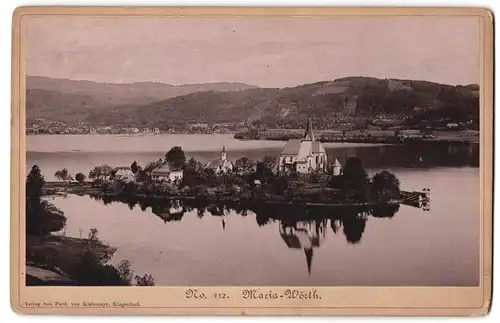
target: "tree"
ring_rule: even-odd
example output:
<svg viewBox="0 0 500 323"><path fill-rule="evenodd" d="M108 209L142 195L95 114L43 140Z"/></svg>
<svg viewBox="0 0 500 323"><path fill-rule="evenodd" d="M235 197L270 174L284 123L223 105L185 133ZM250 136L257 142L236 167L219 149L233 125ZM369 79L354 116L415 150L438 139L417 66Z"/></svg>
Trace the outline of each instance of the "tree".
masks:
<svg viewBox="0 0 500 323"><path fill-rule="evenodd" d="M136 286L155 286L155 281L152 275L148 274L143 275L142 277L137 275L135 277L136 282Z"/></svg>
<svg viewBox="0 0 500 323"><path fill-rule="evenodd" d="M108 259L100 260L92 250L86 249L81 255L79 260L74 265L71 275L81 286L128 286L132 283L122 278L118 269L111 265L106 263Z"/></svg>
<svg viewBox="0 0 500 323"><path fill-rule="evenodd" d="M88 239L88 240L92 241L96 241L100 240L98 238L98 233L99 233L97 228L93 228L89 230Z"/></svg>
<svg viewBox="0 0 500 323"><path fill-rule="evenodd" d="M140 169L137 167L137 163L134 159L134 162L130 165L130 169L134 174L138 172L137 171Z"/></svg>
<svg viewBox="0 0 500 323"><path fill-rule="evenodd" d="M116 268L120 276L123 280L123 281L131 283L132 281L134 272L131 269L131 264L129 260L127 259L123 259L125 260L120 261Z"/></svg>
<svg viewBox="0 0 500 323"><path fill-rule="evenodd" d="M237 172L241 173L252 172L255 166L255 163L251 160L250 160L246 157L241 157L235 161L235 165Z"/></svg>
<svg viewBox="0 0 500 323"><path fill-rule="evenodd" d="M184 152L180 146L174 146L166 153L165 157L166 161L167 161L176 167L183 167L186 163L186 157Z"/></svg>
<svg viewBox="0 0 500 323"><path fill-rule="evenodd" d="M394 174L388 171L384 170L384 171L378 173L373 176L372 181L372 194L376 196L380 201L386 201L398 198L400 194L400 182Z"/></svg>
<svg viewBox="0 0 500 323"><path fill-rule="evenodd" d="M52 232L62 230L67 222L63 212L58 209L51 203L45 200L41 200L43 186L45 185L45 181L38 166L34 165L31 170L26 179L26 232L30 234L39 235L43 235Z"/></svg>
<svg viewBox="0 0 500 323"><path fill-rule="evenodd" d="M158 161L153 161L147 164L144 169L144 172L147 174L151 173L153 170L162 164L163 164L163 159L160 158Z"/></svg>
<svg viewBox="0 0 500 323"><path fill-rule="evenodd" d="M65 181L69 180L71 176L66 168L61 169L63 170L57 170L54 175L58 180L62 180Z"/></svg>
<svg viewBox="0 0 500 323"><path fill-rule="evenodd" d="M266 168L270 170L274 170L275 167L277 163L277 158L274 156L266 156L263 158L263 162Z"/></svg>
<svg viewBox="0 0 500 323"><path fill-rule="evenodd" d="M89 172L89 174L88 178L91 179L100 179L103 177L111 176L110 175L113 169L108 165L104 164L106 165L96 166Z"/></svg>
<svg viewBox="0 0 500 323"><path fill-rule="evenodd" d="M196 161L192 156L188 161L186 165L185 164L185 169L186 171L190 171L194 173L198 173L202 171L203 170L203 166L200 162Z"/></svg>
<svg viewBox="0 0 500 323"><path fill-rule="evenodd" d="M34 165L31 170L29 174L27 175L26 184L26 195L27 199L39 199L41 196L41 191L43 187L45 184L44 176L42 175L40 170L38 166Z"/></svg>
<svg viewBox="0 0 500 323"><path fill-rule="evenodd" d="M343 176L347 187L353 189L358 190L369 181L368 176L365 170L362 165L362 163L360 159L356 157L351 157L346 160L345 166L343 168Z"/></svg>
<svg viewBox="0 0 500 323"><path fill-rule="evenodd" d="M256 167L256 171L255 173L258 179L262 179L264 175L266 172L266 168L264 163L260 161L258 161Z"/></svg>
<svg viewBox="0 0 500 323"><path fill-rule="evenodd" d="M63 176L62 173L62 171L61 170L57 170L54 175L55 176L57 180L61 181Z"/></svg>
<svg viewBox="0 0 500 323"><path fill-rule="evenodd" d="M136 174L138 171L138 166L136 161L135 161L131 164L131 168L130 166L132 173Z"/></svg>
<svg viewBox="0 0 500 323"><path fill-rule="evenodd" d="M86 177L83 173L80 172L76 174L75 177L76 181L80 182L78 183L83 183L85 181Z"/></svg>

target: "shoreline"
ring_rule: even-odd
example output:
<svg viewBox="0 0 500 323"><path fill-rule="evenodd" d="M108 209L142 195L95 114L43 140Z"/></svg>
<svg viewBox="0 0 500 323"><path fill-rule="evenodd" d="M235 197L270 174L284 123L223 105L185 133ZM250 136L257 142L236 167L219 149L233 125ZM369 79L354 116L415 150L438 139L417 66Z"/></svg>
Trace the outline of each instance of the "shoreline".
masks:
<svg viewBox="0 0 500 323"><path fill-rule="evenodd" d="M373 137L367 136L361 137L349 137L341 138L343 137L327 138L319 138L318 141L324 143L340 143L363 144L372 144L395 145L430 144L452 145L455 144L465 145L472 144L479 144L479 137L469 138L471 137L463 138L458 137L456 138L445 138L441 137L433 138L422 138L418 137L412 138L411 137L405 138L398 138L390 136ZM234 139L244 141L280 141L285 142L291 139L300 139L304 136L288 136L284 137L264 136L256 138L241 136L235 136Z"/></svg>
<svg viewBox="0 0 500 323"><path fill-rule="evenodd" d="M175 200L182 201L202 201L212 203L221 203L221 202L250 204L255 203L263 204L288 205L293 205L311 207L352 207L388 205L397 205L405 203L403 197L394 200L384 201L348 202L322 203L304 200L300 198L286 198L280 199L264 198L260 197L256 198L243 198L231 196L205 196L183 195L165 195L138 193L130 194L123 194L107 192L100 188L78 186L60 185L65 183L49 182L50 188L45 191L43 197L51 197L73 195L84 196L86 195L90 197L95 196L119 199L143 199L159 201L171 201ZM409 193L402 190L402 194Z"/></svg>
<svg viewBox="0 0 500 323"><path fill-rule="evenodd" d="M324 143L339 143L394 144L431 143L460 144L474 144L479 143L479 135L462 135L460 131L441 131L437 134L428 135L424 134L398 135L400 136L385 134L375 134L378 132L386 132L377 130L367 130L348 132L343 136L336 134L327 134L330 132L338 132L338 130L324 130L316 132L317 140ZM152 134L146 134L106 133L99 134L77 133L69 133L51 134L49 133L27 134L27 136L112 136L131 138L138 138L164 136L188 135L191 136L227 136L233 139L243 141L280 141L285 142L291 139L300 139L304 136L302 132L290 131L286 129L272 129L277 133L263 133L237 132L237 131L225 133L192 133L188 132Z"/></svg>
<svg viewBox="0 0 500 323"><path fill-rule="evenodd" d="M71 277L71 273L75 270L74 266L79 263L81 255L91 247L89 239L82 238L68 237L56 234L52 234L45 236L35 236L31 234L26 234L26 266L29 272L26 278L30 285L48 285L52 284L77 285L76 281ZM97 261L103 261L111 258L117 249L99 241L92 245Z"/></svg>

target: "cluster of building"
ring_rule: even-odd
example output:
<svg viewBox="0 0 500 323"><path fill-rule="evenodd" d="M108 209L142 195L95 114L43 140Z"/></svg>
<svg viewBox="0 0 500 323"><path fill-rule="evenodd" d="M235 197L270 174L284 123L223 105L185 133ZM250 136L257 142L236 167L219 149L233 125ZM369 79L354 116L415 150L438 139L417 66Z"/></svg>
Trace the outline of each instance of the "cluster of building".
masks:
<svg viewBox="0 0 500 323"><path fill-rule="evenodd" d="M113 127L109 126L95 127L87 125L83 123L73 126L68 125L63 122L48 122L34 123L29 125L26 129L26 134L121 134L144 135L157 135L161 134L160 128L148 128L126 127Z"/></svg>
<svg viewBox="0 0 500 323"><path fill-rule="evenodd" d="M303 139L290 139L286 144L280 153L277 170L281 172L295 171L302 174L318 171L326 172L330 166L333 176L340 175L342 170L342 165L336 157L332 163L328 165L328 158L327 153L321 142L315 140L311 120L309 117ZM183 180L183 169L175 166L168 162L165 162L151 171L151 179L155 181L166 181L177 182ZM213 169L216 174L229 173L233 171L235 167L234 163L227 158L227 152L224 145L219 157L212 160L205 165L206 168ZM130 167L117 167L114 171L114 177L128 181L135 181L135 176Z"/></svg>
<svg viewBox="0 0 500 323"><path fill-rule="evenodd" d="M168 162L164 162L151 171L151 179L154 181L163 181L178 182L182 180L184 173L182 167L177 167ZM213 160L206 164L206 168L210 168L214 170L216 174L225 173L230 173L234 168L234 163L227 159L227 155L225 146L223 146L220 157ZM132 171L130 167L118 167L114 169L114 178L129 181L136 181L136 175Z"/></svg>

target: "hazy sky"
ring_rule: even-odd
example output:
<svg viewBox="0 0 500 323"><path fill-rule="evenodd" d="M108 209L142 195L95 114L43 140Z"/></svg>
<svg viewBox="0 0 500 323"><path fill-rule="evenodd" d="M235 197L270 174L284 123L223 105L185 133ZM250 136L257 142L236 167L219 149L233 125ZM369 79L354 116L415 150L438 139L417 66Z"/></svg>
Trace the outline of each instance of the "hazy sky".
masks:
<svg viewBox="0 0 500 323"><path fill-rule="evenodd" d="M110 82L154 81L173 84L216 82L243 82L264 87L285 87L348 76L364 76L418 79L454 84L479 83L479 17L420 17L315 19L307 18L264 19L258 18L113 18L54 17L26 17L28 75L33 75Z"/></svg>

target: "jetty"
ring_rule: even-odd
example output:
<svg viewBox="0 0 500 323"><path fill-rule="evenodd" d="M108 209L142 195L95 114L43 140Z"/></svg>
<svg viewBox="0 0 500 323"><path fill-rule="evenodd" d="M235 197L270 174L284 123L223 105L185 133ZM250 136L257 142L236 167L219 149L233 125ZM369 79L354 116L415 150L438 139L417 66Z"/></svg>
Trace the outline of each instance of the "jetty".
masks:
<svg viewBox="0 0 500 323"><path fill-rule="evenodd" d="M430 189L425 188L421 191L402 191L400 192L402 204L414 207L422 208L425 212L430 210Z"/></svg>

